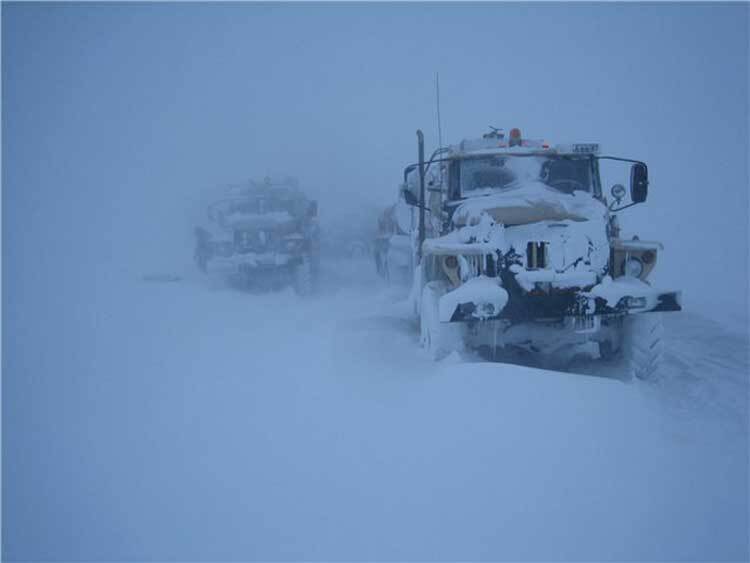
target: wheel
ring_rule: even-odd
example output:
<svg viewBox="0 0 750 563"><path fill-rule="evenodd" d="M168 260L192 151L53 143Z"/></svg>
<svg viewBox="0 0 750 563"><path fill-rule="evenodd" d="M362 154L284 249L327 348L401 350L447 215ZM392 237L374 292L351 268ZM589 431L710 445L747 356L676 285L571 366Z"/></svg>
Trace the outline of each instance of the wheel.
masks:
<svg viewBox="0 0 750 563"><path fill-rule="evenodd" d="M194 260L199 269L206 274L208 260L211 256L211 252L210 235L202 228L199 227L195 229L196 243L194 253Z"/></svg>
<svg viewBox="0 0 750 563"><path fill-rule="evenodd" d="M303 296L307 296L313 293L314 285L314 267L313 262L310 256L304 256L300 264L295 267L294 274L294 289L297 294Z"/></svg>
<svg viewBox="0 0 750 563"><path fill-rule="evenodd" d="M599 354L601 359L606 362L610 362L616 359L620 350L616 348L611 340L605 340L598 343L599 349Z"/></svg>
<svg viewBox="0 0 750 563"><path fill-rule="evenodd" d="M420 343L432 359L439 360L454 351L462 350L464 346L463 327L460 323L445 323L440 321L439 312L439 298L447 292L447 285L443 282L429 282L423 287L420 310Z"/></svg>
<svg viewBox="0 0 750 563"><path fill-rule="evenodd" d="M622 334L622 350L627 369L634 376L643 380L652 378L657 370L662 358L663 348L663 327L661 315L657 313L642 313L627 316L623 321Z"/></svg>

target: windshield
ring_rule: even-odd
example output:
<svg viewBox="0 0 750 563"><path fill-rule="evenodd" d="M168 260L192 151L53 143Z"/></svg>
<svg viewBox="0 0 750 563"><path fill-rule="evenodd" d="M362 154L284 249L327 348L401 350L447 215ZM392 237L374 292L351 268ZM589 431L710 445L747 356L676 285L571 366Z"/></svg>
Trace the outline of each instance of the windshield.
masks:
<svg viewBox="0 0 750 563"><path fill-rule="evenodd" d="M474 194L516 188L528 182L539 181L564 193L571 193L575 191L592 192L592 166L590 157L546 156L524 156L493 155L460 160L459 177L461 194Z"/></svg>

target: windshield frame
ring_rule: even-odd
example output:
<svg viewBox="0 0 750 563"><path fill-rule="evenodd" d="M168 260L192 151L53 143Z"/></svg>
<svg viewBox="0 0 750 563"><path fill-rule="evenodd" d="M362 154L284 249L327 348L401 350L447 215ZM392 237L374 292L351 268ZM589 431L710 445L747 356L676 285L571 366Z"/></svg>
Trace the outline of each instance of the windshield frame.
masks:
<svg viewBox="0 0 750 563"><path fill-rule="evenodd" d="M552 160L587 160L589 164L590 184L590 189L585 191L598 199L602 197L598 163L596 155L582 154L556 154L547 152L503 153L494 153L470 155L459 155L446 159L450 161L448 167L448 200L459 200L486 195L486 192L478 190L476 194L471 191L464 192L461 183L461 162L468 160L479 160L496 157L513 158L541 157ZM502 193L503 189L498 189L497 193ZM555 188L550 186L551 190Z"/></svg>

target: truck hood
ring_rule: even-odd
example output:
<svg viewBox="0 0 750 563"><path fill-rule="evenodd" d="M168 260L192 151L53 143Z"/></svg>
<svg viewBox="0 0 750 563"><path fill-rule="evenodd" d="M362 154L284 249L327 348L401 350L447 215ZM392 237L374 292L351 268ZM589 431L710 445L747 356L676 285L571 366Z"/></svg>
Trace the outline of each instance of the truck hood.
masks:
<svg viewBox="0 0 750 563"><path fill-rule="evenodd" d="M530 186L530 189L509 191L463 202L453 216L455 228L444 236L426 240L423 249L430 254L467 256L512 252L519 256L519 262L510 268L519 284L528 292L539 283L548 283L557 288L584 287L593 286L607 267L610 249L606 226L606 207L587 193L563 194L542 186ZM542 266L529 265L529 242L533 246L546 245L545 262Z"/></svg>
<svg viewBox="0 0 750 563"><path fill-rule="evenodd" d="M584 221L603 218L607 212L604 204L588 193L579 191L567 194L554 189L541 182L533 181L493 194L471 198L464 201L456 208L452 219L454 226L458 227L475 224L483 213L489 215L497 223L508 226L529 224L544 221Z"/></svg>
<svg viewBox="0 0 750 563"><path fill-rule="evenodd" d="M543 221L514 226L504 229L506 248L512 248L524 257L522 262L527 263L527 243L543 242L547 244L547 264L541 270L527 270L521 266L512 267L516 274L516 279L527 291L531 290L536 282L549 282L556 288L592 286L597 280L597 275L606 270L610 254L610 246L606 231L606 222L602 219L593 218L585 221L564 220L560 221Z"/></svg>

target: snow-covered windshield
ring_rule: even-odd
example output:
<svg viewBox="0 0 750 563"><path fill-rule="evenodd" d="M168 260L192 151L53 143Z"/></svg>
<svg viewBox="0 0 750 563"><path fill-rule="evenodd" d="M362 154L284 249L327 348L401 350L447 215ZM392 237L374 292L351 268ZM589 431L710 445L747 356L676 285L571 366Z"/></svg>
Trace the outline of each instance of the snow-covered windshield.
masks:
<svg viewBox="0 0 750 563"><path fill-rule="evenodd" d="M591 192L592 188L592 167L590 159L586 157L489 155L460 160L459 177L461 194L474 194L514 188L528 182L539 181L564 193L571 193L577 190Z"/></svg>

